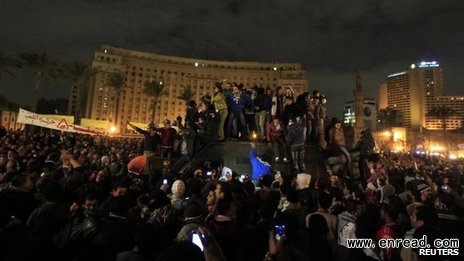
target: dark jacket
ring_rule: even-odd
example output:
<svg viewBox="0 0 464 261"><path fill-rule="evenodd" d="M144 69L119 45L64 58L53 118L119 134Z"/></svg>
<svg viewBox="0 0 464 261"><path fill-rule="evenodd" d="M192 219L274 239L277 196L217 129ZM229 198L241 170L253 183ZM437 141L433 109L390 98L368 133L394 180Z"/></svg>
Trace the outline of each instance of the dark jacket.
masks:
<svg viewBox="0 0 464 261"><path fill-rule="evenodd" d="M268 112L271 112L272 106L272 97L266 94L264 94L261 99L262 99L261 102L263 109Z"/></svg>
<svg viewBox="0 0 464 261"><path fill-rule="evenodd" d="M283 120L284 124L288 124L289 119L292 117L300 117L302 116L302 112L298 104L294 103L293 103L289 105L286 105L284 108Z"/></svg>
<svg viewBox="0 0 464 261"><path fill-rule="evenodd" d="M199 114L198 111L199 110L195 107L189 107L187 110L185 121L189 126L191 126L196 122L197 122Z"/></svg>
<svg viewBox="0 0 464 261"><path fill-rule="evenodd" d="M26 222L29 216L32 212L38 205L38 201L31 192L26 191L18 189L12 187L5 189L0 192L0 212L6 216L10 217L14 216L24 222Z"/></svg>
<svg viewBox="0 0 464 261"><path fill-rule="evenodd" d="M375 143L375 141L370 129L366 129L361 136L356 146L355 145L355 150L359 150L361 155L366 156L368 156L374 153Z"/></svg>
<svg viewBox="0 0 464 261"><path fill-rule="evenodd" d="M299 146L304 145L305 141L304 133L305 123L302 121L298 122L296 122L290 125L288 125L288 145L292 147L295 146Z"/></svg>
<svg viewBox="0 0 464 261"><path fill-rule="evenodd" d="M159 143L160 143L160 137L158 134L150 135L149 132L138 127L135 127L136 131L144 135L144 145L143 143L144 150L151 151L156 151Z"/></svg>
<svg viewBox="0 0 464 261"><path fill-rule="evenodd" d="M70 219L69 210L69 204L48 202L42 205L31 213L26 225L30 228L30 236L36 239L53 239L63 228L67 224Z"/></svg>

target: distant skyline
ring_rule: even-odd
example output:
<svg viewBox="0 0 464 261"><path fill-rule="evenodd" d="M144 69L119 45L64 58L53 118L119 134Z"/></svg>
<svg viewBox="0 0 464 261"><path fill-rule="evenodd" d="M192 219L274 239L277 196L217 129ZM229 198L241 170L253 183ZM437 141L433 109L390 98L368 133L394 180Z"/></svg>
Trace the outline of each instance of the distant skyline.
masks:
<svg viewBox="0 0 464 261"><path fill-rule="evenodd" d="M444 93L452 95L462 95L464 76L464 16L464 1L400 0L378 1L361 0L345 1L341 0L313 1L298 0L288 1L267 0L263 1L230 0L220 1L205 0L195 1L182 0L161 1L141 0L136 2L121 0L45 0L41 1L3 0L0 4L0 50L12 54L32 50L44 50L64 61L78 60L89 63L95 50L102 44L116 45L125 48L167 55L219 60L245 60L268 62L300 62L307 71L311 90L318 89L329 97L329 114L340 117L345 102L351 100L358 66L362 68L366 97L377 99L378 87L388 74L404 70L412 63L436 60L444 70ZM28 70L19 70L18 80L5 75L0 82L0 93L13 101L24 104L32 102L32 79ZM68 97L70 90L68 82L62 81L45 88L42 93L45 98Z"/></svg>

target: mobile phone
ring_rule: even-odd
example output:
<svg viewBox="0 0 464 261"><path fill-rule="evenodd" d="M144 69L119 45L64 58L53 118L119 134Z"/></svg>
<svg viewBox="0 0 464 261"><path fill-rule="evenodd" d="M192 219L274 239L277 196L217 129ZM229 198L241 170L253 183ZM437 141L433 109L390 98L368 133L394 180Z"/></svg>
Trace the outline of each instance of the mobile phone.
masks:
<svg viewBox="0 0 464 261"><path fill-rule="evenodd" d="M203 243L201 239L199 234L195 231L191 233L189 238L192 243L199 247L202 252L204 249Z"/></svg>
<svg viewBox="0 0 464 261"><path fill-rule="evenodd" d="M163 185L164 185L168 184L168 180L166 179L163 180Z"/></svg>
<svg viewBox="0 0 464 261"><path fill-rule="evenodd" d="M211 171L209 171L205 174L208 176L211 176Z"/></svg>
<svg viewBox="0 0 464 261"><path fill-rule="evenodd" d="M284 235L285 237L285 225L275 225L275 230L274 228L275 236L276 240L280 241L283 237Z"/></svg>
<svg viewBox="0 0 464 261"><path fill-rule="evenodd" d="M245 180L246 176L247 175L241 175L241 179L244 180Z"/></svg>
<svg viewBox="0 0 464 261"><path fill-rule="evenodd" d="M445 184L441 186L441 188L443 191L447 190L448 186Z"/></svg>

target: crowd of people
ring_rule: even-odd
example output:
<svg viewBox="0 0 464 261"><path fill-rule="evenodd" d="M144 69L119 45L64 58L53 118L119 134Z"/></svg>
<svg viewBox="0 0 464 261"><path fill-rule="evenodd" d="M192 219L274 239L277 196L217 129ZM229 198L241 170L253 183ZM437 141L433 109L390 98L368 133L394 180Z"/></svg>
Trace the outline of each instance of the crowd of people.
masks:
<svg viewBox="0 0 464 261"><path fill-rule="evenodd" d="M166 119L162 121L163 127L159 128L154 123L150 123L146 131L128 122L131 127L144 136L147 141L145 149L145 155L153 155L155 148L161 150L161 155L175 161L181 157L181 164L189 160L194 154L212 142L221 142L227 140L251 141L268 143L274 153L273 162L292 162L296 172L304 172L305 145L310 144L319 145L323 150L334 147L346 148L343 133L337 132L335 139L325 134L330 131L326 107L327 98L316 90L311 93L305 92L296 96L291 88L278 86L274 89L259 87L245 87L241 84L225 82L221 83L217 82L213 94L205 93L198 102L194 100L189 101L187 111L184 120L179 116L175 119L170 120ZM338 120L334 118L332 122Z"/></svg>
<svg viewBox="0 0 464 261"><path fill-rule="evenodd" d="M308 173L304 152L306 143L312 143L324 150L336 149L351 162L340 122L334 119L326 126L325 108L317 105L326 103L317 93L303 97L315 109L296 114L292 104L303 104L300 97L294 102L290 92L279 88L280 97L272 95L272 90L256 90L260 95L267 94L271 99L269 112L255 111L253 116L238 108L247 91L233 85L230 95L219 84L209 106L207 97L198 104L191 101L185 122L165 120L161 129L152 124L145 130L132 126L145 138L131 139L81 135L44 130L40 132L0 130L0 260L229 260L412 260L462 260L462 256L420 256L417 248L381 248L377 242L382 239L428 238L430 243L435 238L464 240L463 162L434 156L410 153L399 154L377 153L373 148L375 143L369 130L365 131L355 149L359 150L362 173L356 180L341 173ZM179 168L191 160L197 150L209 142L232 137L252 139L249 154L253 174L249 176L210 161L188 173L179 174ZM288 173L276 170L255 153L256 143L261 139L269 143L274 153L273 161L293 162L294 170ZM367 248L351 248L349 239L371 239L374 245ZM223 134L219 126L227 123L229 127ZM257 133L259 138L250 137L249 133ZM158 163L159 155L164 157L162 163ZM227 100L220 106L218 100Z"/></svg>

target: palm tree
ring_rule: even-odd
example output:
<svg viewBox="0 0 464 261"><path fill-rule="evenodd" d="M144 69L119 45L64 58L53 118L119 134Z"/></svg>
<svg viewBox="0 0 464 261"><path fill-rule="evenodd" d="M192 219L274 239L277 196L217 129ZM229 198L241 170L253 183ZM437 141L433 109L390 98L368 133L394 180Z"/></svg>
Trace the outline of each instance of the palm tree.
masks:
<svg viewBox="0 0 464 261"><path fill-rule="evenodd" d="M77 88L76 107L74 114L74 124L79 125L81 120L82 112L82 106L85 100L88 86L90 79L96 74L97 70L83 63L77 61L72 63L66 64L64 66L64 70L66 77L73 79L73 85Z"/></svg>
<svg viewBox="0 0 464 261"><path fill-rule="evenodd" d="M109 86L113 88L113 92L116 92L115 102L114 117L113 116L115 125L117 120L118 115L119 103L120 99L119 98L121 89L123 88L126 82L126 80L125 75L121 72L117 71L119 72L111 72L108 76L106 83Z"/></svg>
<svg viewBox="0 0 464 261"><path fill-rule="evenodd" d="M0 52L0 79L2 79L1 76L2 73L4 73L8 74L12 76L16 76L15 75L12 71L12 69L16 68L20 68L21 66L20 62L14 58L6 55L1 51Z"/></svg>
<svg viewBox="0 0 464 261"><path fill-rule="evenodd" d="M29 52L20 54L19 56L24 62L28 66L34 68L34 97L33 110L37 113L37 103L40 97L40 88L43 83L47 85L51 82L57 79L60 74L59 64L58 61L47 53L42 51L31 51Z"/></svg>
<svg viewBox="0 0 464 261"><path fill-rule="evenodd" d="M192 89L188 86L187 87L183 87L183 92L177 98L186 102L187 105L189 101L192 100L195 95L195 94Z"/></svg>
<svg viewBox="0 0 464 261"><path fill-rule="evenodd" d="M146 81L144 84L144 88L143 92L147 95L151 97L152 97L152 102L151 107L153 111L153 121L155 124L156 111L158 99L162 96L166 94L165 87L162 82L150 81Z"/></svg>
<svg viewBox="0 0 464 261"><path fill-rule="evenodd" d="M456 111L449 107L445 105L441 105L441 106L433 106L427 114L427 116L439 118L442 120L443 138L444 136L445 145L447 153L448 151L447 128L447 119L451 116L455 115Z"/></svg>
<svg viewBox="0 0 464 261"><path fill-rule="evenodd" d="M379 129L385 129L393 127L401 126L401 124L403 117L400 111L395 110L391 108L388 107L384 109L379 109L379 110L377 114L378 124Z"/></svg>

